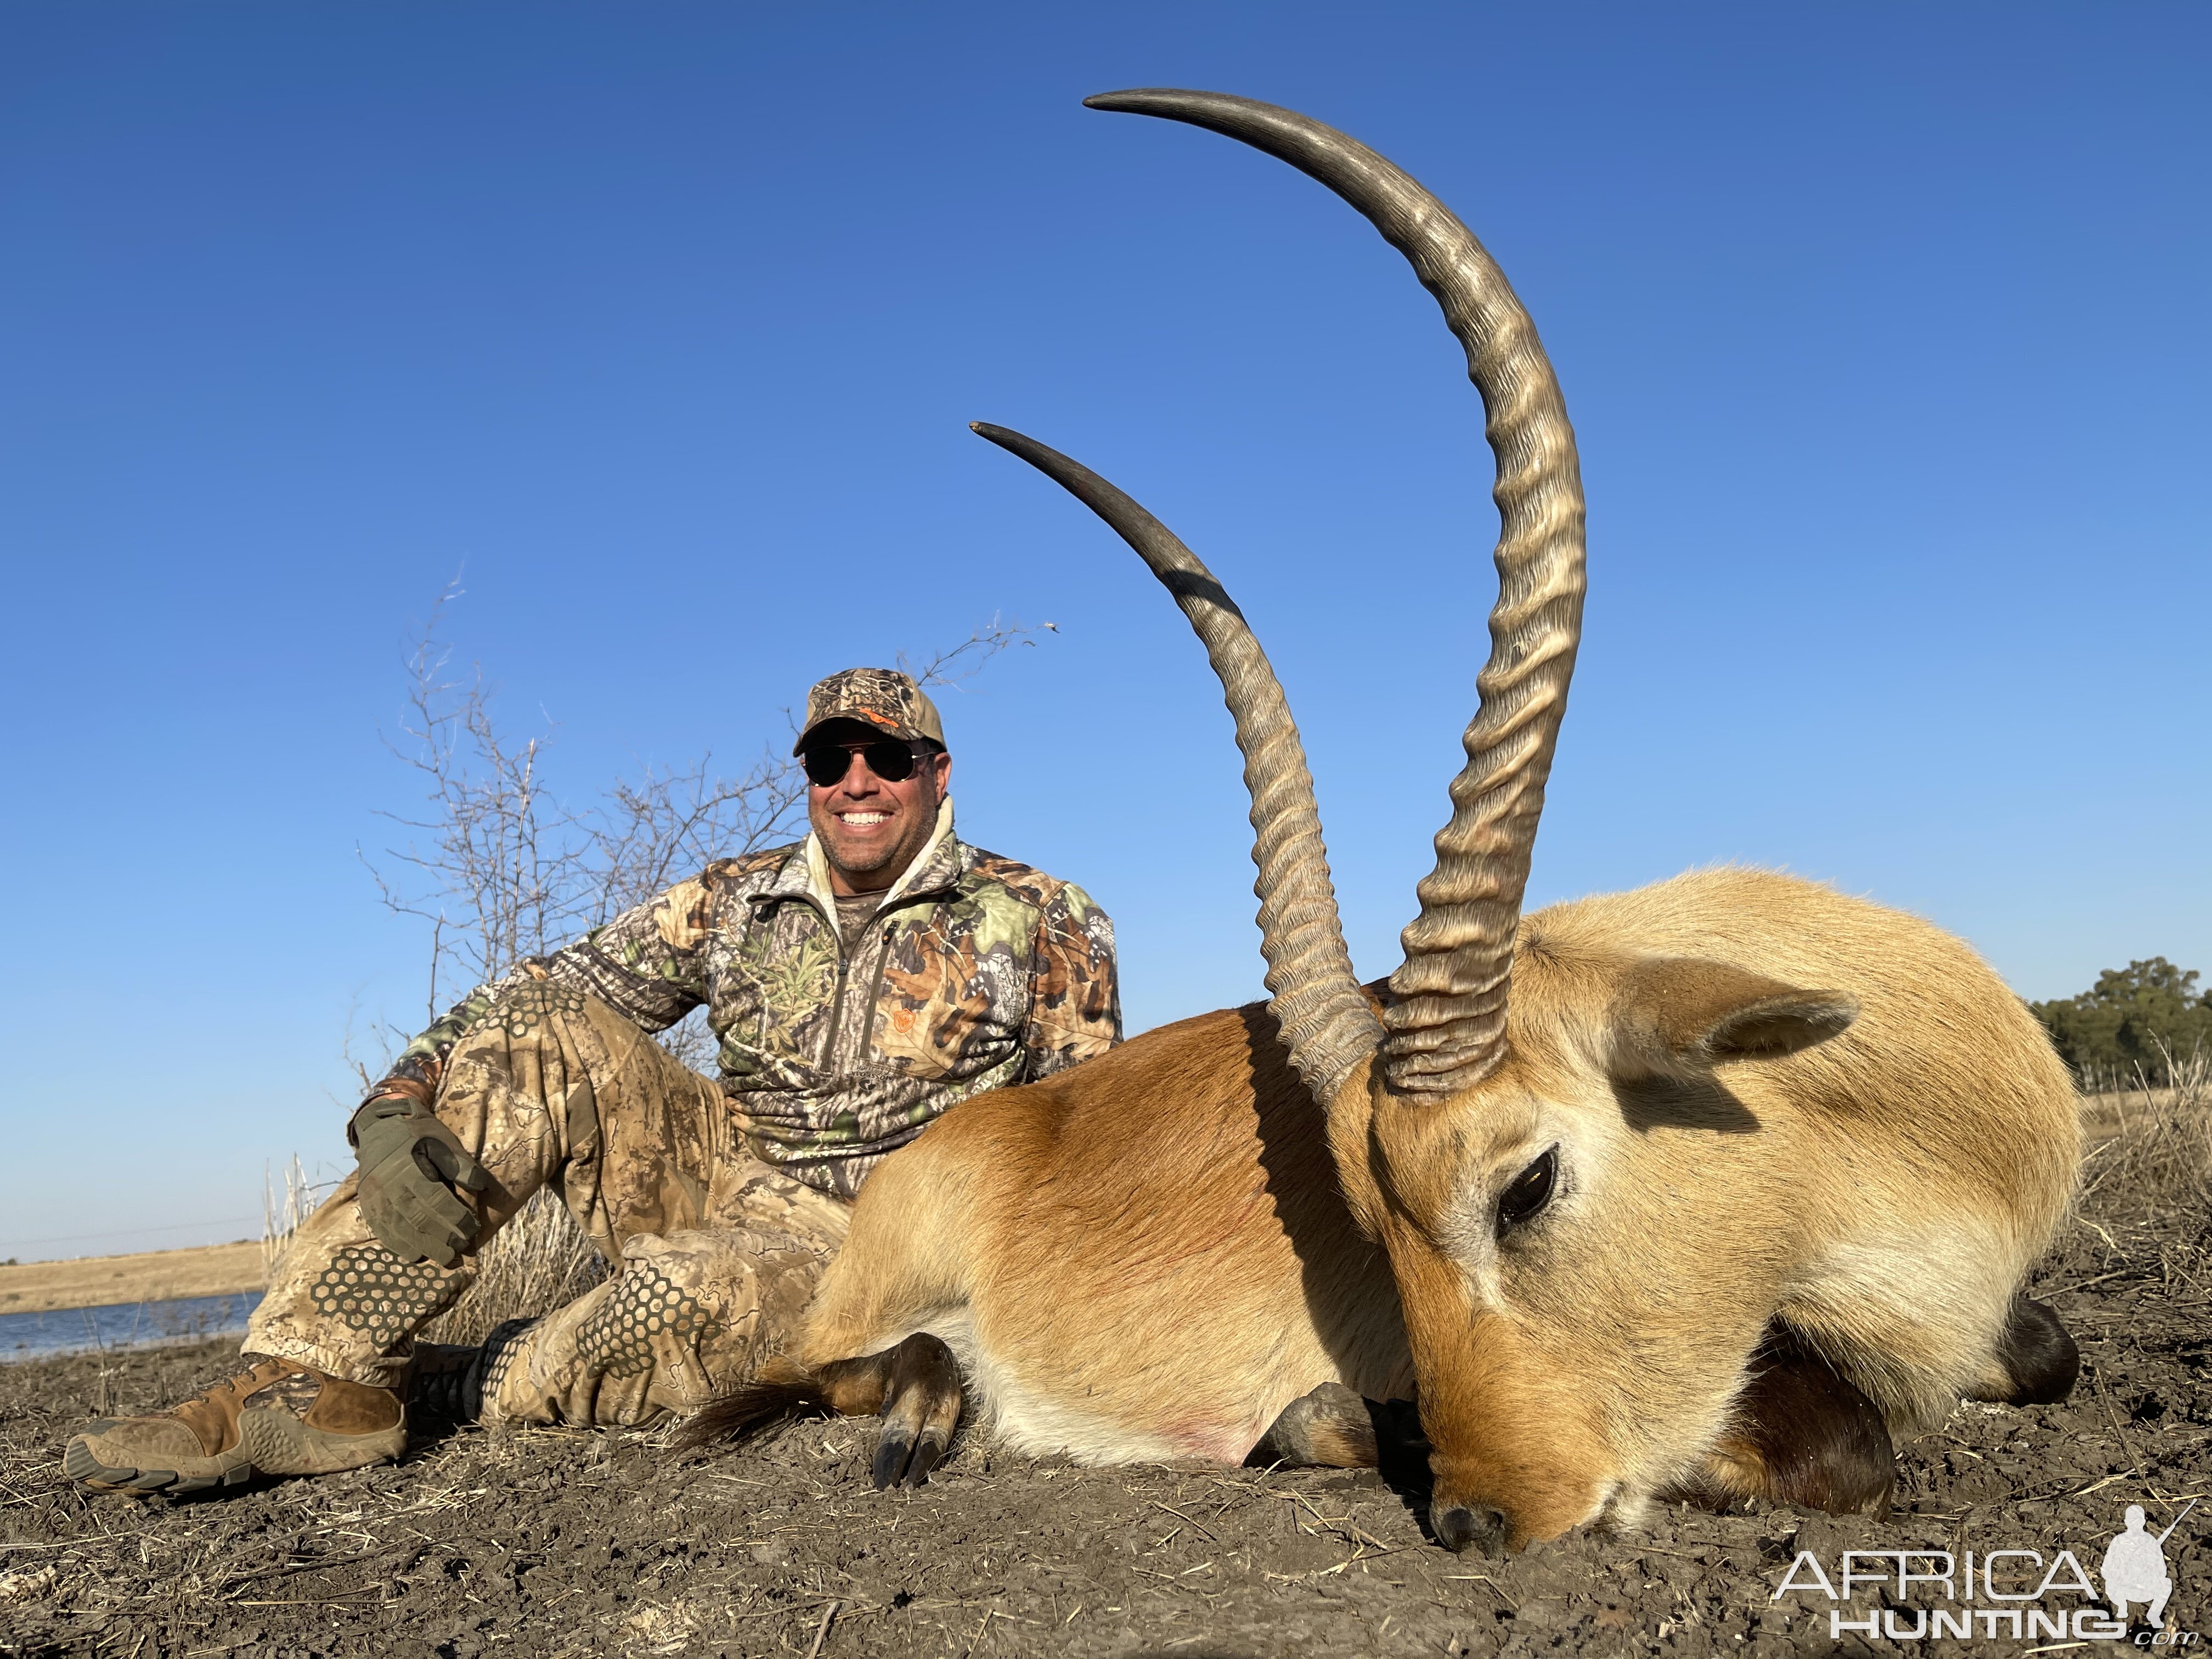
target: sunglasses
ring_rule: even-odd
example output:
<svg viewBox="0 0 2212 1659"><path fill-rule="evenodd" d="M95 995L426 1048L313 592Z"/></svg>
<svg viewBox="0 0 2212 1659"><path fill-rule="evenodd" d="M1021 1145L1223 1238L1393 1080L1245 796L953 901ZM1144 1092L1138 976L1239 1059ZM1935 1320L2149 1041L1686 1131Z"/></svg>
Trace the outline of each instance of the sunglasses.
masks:
<svg viewBox="0 0 2212 1659"><path fill-rule="evenodd" d="M831 744L807 749L800 757L802 767L812 785L821 787L835 787L847 776L854 753L864 758L870 772L884 782L902 782L913 776L921 761L938 752L932 745L882 738L862 744Z"/></svg>

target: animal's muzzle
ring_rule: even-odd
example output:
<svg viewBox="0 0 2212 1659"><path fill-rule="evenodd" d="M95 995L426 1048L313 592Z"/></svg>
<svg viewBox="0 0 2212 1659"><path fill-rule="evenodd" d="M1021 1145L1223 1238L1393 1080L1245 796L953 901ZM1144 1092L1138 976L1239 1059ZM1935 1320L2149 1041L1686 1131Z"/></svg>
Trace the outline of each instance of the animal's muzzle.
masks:
<svg viewBox="0 0 2212 1659"><path fill-rule="evenodd" d="M1439 1541L1456 1553L1474 1548L1487 1557L1499 1557L1506 1553L1511 1532L1510 1523L1502 1512L1487 1505L1432 1504L1431 1522Z"/></svg>

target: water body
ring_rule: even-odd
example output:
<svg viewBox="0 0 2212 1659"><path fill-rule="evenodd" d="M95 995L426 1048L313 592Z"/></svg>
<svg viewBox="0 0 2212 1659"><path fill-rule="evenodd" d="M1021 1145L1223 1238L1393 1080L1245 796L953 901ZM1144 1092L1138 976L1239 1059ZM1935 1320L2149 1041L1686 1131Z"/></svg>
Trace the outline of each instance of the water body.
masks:
<svg viewBox="0 0 2212 1659"><path fill-rule="evenodd" d="M250 1314L261 1300L261 1291L39 1312L0 1314L0 1363L100 1348L133 1347L222 1335L243 1335Z"/></svg>

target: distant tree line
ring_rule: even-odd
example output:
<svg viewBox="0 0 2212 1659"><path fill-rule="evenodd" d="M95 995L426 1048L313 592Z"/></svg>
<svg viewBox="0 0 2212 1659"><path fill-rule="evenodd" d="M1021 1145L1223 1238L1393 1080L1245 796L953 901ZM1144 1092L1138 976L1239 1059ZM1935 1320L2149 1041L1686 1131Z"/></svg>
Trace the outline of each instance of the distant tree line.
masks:
<svg viewBox="0 0 2212 1659"><path fill-rule="evenodd" d="M2172 1082L2173 1070L2199 1054L2212 1054L2212 993L2198 992L2199 972L2181 969L2161 957L2130 963L2126 969L2102 971L2094 987L2075 997L2028 1005L2051 1036L2060 1054L2087 1087L2124 1086L2141 1077L2162 1086Z"/></svg>

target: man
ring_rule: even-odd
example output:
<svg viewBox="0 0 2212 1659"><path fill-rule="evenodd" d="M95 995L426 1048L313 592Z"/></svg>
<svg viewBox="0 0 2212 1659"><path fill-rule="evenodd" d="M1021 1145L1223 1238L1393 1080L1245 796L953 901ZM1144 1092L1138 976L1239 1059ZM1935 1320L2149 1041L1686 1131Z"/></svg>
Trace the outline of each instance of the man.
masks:
<svg viewBox="0 0 2212 1659"><path fill-rule="evenodd" d="M2173 1588L2162 1553L2162 1542L2173 1528L2155 1536L2147 1534L2145 1512L2142 1505L2129 1505L2124 1511L2124 1530L2109 1544L2100 1567L2107 1597L2119 1621L2126 1622L2130 1602L2146 1602L2145 1622L2154 1628L2161 1626L2164 1610Z"/></svg>
<svg viewBox="0 0 2212 1659"><path fill-rule="evenodd" d="M407 1389L465 1420L617 1425L691 1409L745 1380L791 1328L844 1234L849 1203L874 1165L962 1097L1062 1071L1120 1040L1112 924L1080 889L956 839L941 719L915 681L892 671L854 668L813 687L800 738L811 833L800 844L721 861L564 949L479 988L413 1042L349 1122L361 1167L299 1230L249 1327L242 1370L161 1416L95 1423L70 1443L67 1473L95 1489L173 1492L365 1467L404 1449ZM473 1282L473 1250L549 1182L618 1272L581 1298L536 1321L510 1321L477 1348L440 1348L412 1338ZM703 1002L720 1045L720 1085L677 1063L650 1036Z"/></svg>

